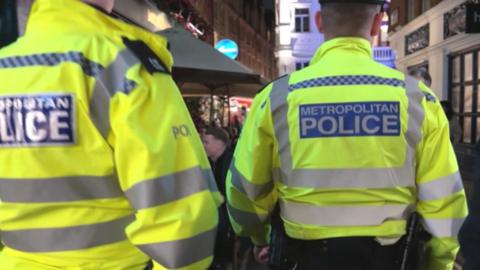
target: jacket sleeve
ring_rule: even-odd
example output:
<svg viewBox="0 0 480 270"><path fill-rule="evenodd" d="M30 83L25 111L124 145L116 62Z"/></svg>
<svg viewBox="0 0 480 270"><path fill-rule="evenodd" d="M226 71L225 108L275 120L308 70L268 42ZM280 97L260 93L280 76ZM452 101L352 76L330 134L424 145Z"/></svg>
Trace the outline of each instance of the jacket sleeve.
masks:
<svg viewBox="0 0 480 270"><path fill-rule="evenodd" d="M203 146L177 87L169 74L161 73L150 74L139 64L129 69L126 77L132 91L115 93L110 100L110 119L111 129L108 140L113 149L116 168L121 187L135 211L136 218L126 229L126 233L131 242L154 260L154 269L206 269L211 263L218 219L217 208L222 199L217 190Z"/></svg>
<svg viewBox="0 0 480 270"><path fill-rule="evenodd" d="M450 141L448 121L438 101L430 90L420 83L421 90L426 94L427 98L422 101L425 114L421 132L423 138L417 149L416 183L417 187L417 211L422 215L424 228L433 236L427 245L427 270L452 270L454 261L459 248L457 237L460 228L468 212L462 180L459 172L456 157Z"/></svg>
<svg viewBox="0 0 480 270"><path fill-rule="evenodd" d="M276 193L272 179L272 167L274 151L274 139L272 127L272 119L270 110L269 91L272 88L269 86L254 99L252 106L241 133L227 177L227 205L230 218L233 227L236 233L240 235L250 237L252 241L255 245L263 245L268 244L270 227L269 222L269 216L276 202Z"/></svg>

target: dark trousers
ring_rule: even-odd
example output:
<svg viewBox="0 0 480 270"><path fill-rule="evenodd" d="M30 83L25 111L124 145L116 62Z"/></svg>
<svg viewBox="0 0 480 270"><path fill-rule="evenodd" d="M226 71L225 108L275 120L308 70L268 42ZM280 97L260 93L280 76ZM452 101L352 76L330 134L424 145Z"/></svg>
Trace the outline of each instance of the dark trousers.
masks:
<svg viewBox="0 0 480 270"><path fill-rule="evenodd" d="M473 196L469 202L469 215L466 220L461 229L459 235L459 239L461 247L461 251L465 259L464 270L476 270L480 269L480 172L474 180L474 187Z"/></svg>
<svg viewBox="0 0 480 270"><path fill-rule="evenodd" d="M298 240L287 237L287 259L291 265L290 268L300 270L396 270L400 269L402 249L403 245L400 240L397 244L389 246L382 246L371 237L356 237L338 238L323 240Z"/></svg>
<svg viewBox="0 0 480 270"><path fill-rule="evenodd" d="M480 217L469 216L465 222L460 232L459 239L461 246L461 251L465 259L465 263L462 270L476 270L480 269Z"/></svg>
<svg viewBox="0 0 480 270"><path fill-rule="evenodd" d="M215 244L214 254L214 258L209 270L222 270L227 268L229 264L233 264L234 238L234 234L228 218L228 214L225 203L223 205L219 207L219 222L217 228L217 234Z"/></svg>

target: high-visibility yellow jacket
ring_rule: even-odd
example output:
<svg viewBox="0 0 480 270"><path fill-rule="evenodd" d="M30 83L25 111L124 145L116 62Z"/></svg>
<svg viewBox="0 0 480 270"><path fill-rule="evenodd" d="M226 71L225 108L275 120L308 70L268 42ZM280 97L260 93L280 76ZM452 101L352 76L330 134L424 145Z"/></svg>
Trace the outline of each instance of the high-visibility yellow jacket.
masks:
<svg viewBox="0 0 480 270"><path fill-rule="evenodd" d="M298 239L317 239L358 236L372 236L384 238L398 237L406 233L406 219L415 210L421 214L424 226L434 236L428 244L429 270L451 269L458 249L457 233L467 213L464 191L455 156L449 140L448 123L437 98L425 85L397 71L374 62L370 45L367 40L356 38L337 38L324 43L313 58L309 67L276 80L256 96L239 140L227 181L227 194L229 211L234 228L239 234L250 236L257 245L268 243L268 217L278 200L281 210L281 216L289 236Z"/></svg>
<svg viewBox="0 0 480 270"><path fill-rule="evenodd" d="M217 207L221 200L210 171L208 160L182 98L170 74L172 62L165 40L142 29L115 19L78 0L35 0L25 36L0 52L0 234L5 247L0 256L0 269L114 269L143 270L149 257L155 261L155 269L206 269L211 262L217 221Z"/></svg>

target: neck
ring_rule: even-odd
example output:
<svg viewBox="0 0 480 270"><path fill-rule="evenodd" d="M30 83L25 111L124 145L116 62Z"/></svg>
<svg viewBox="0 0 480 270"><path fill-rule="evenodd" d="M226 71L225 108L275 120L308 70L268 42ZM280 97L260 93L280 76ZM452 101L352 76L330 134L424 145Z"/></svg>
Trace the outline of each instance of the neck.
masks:
<svg viewBox="0 0 480 270"><path fill-rule="evenodd" d="M373 39L370 35L354 34L344 34L346 35L340 34L335 34L326 32L325 31L324 36L325 41L332 40L332 39L348 37L360 38L368 40L371 44Z"/></svg>
<svg viewBox="0 0 480 270"><path fill-rule="evenodd" d="M106 12L110 14L113 9L113 1L111 0L82 0L85 2Z"/></svg>

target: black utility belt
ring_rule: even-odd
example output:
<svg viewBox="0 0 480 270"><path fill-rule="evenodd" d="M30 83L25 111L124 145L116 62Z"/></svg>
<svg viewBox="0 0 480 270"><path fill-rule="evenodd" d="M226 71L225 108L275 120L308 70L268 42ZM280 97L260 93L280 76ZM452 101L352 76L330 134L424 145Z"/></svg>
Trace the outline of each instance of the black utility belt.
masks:
<svg viewBox="0 0 480 270"><path fill-rule="evenodd" d="M384 245L380 244L376 237L345 237L311 240L295 239L287 236L288 242L292 245L299 245L299 247L319 248L325 251L334 250L344 251L349 249L353 249L358 250L358 248L370 248L383 249L381 248L390 249L399 248L399 252L404 245L404 237L400 238L398 241L393 244L389 245Z"/></svg>

